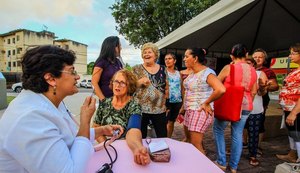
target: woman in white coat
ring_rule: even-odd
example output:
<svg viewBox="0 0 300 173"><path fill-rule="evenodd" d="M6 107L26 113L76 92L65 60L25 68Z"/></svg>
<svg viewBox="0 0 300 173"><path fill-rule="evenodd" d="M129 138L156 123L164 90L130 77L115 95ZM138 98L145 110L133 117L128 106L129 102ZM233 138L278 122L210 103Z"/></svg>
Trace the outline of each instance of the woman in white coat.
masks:
<svg viewBox="0 0 300 173"><path fill-rule="evenodd" d="M66 96L72 95L78 92L76 85L77 81L80 77L75 70L73 65L76 58L72 52L53 46L39 46L27 51L23 57L21 62L23 71L22 80L24 89L9 105L0 121L0 172L11 173L54 173L80 173L85 171L88 161L94 150L92 143L94 139L101 135L112 135L113 130L119 129L123 132L120 125L109 125L90 129L90 121L95 109L95 99L91 97L86 98L81 108L79 129L77 129L76 124L71 114L64 105L63 100Z"/></svg>

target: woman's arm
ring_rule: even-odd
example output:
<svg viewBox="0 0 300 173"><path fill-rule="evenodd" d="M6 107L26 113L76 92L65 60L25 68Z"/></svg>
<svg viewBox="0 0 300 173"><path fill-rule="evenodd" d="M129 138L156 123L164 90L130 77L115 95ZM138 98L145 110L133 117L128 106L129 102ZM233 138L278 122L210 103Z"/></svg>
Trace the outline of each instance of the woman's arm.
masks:
<svg viewBox="0 0 300 173"><path fill-rule="evenodd" d="M230 65L227 65L224 67L223 68L219 74L217 78L218 78L223 84L225 79L228 75L229 77L230 71Z"/></svg>
<svg viewBox="0 0 300 173"><path fill-rule="evenodd" d="M90 137L90 125L91 119L94 113L96 108L95 109L96 99L90 96L86 98L81 108L80 117L80 122L79 129L77 135L77 136L81 136L85 137L89 139Z"/></svg>
<svg viewBox="0 0 300 173"><path fill-rule="evenodd" d="M99 67L94 67L92 77L92 84L94 88L95 92L95 93L101 101L102 100L105 98L105 97L102 92L100 88L99 84L98 84L101 78L101 75L103 71L103 69Z"/></svg>
<svg viewBox="0 0 300 173"><path fill-rule="evenodd" d="M95 138L95 140L99 143L104 142L107 138L103 135L98 134L97 136L97 138L95 133ZM92 126L94 129L95 129L99 128L97 127L101 127L101 125L97 124L94 122ZM96 134L96 132L96 130L95 131Z"/></svg>
<svg viewBox="0 0 300 173"><path fill-rule="evenodd" d="M261 96L265 95L267 92L268 91L267 88L268 85L267 84L268 79L266 75L263 71L261 71L258 81L258 89L257 94Z"/></svg>
<svg viewBox="0 0 300 173"><path fill-rule="evenodd" d="M133 128L129 129L126 135L126 141L128 146L131 150L133 154L135 163L142 165L146 165L150 163L150 157L147 148L143 146L142 141L142 135L140 129L136 128Z"/></svg>
<svg viewBox="0 0 300 173"><path fill-rule="evenodd" d="M300 98L299 98L295 106L290 113L286 119L286 123L291 126L293 126L295 121L297 117L297 113L298 115L300 112Z"/></svg>
<svg viewBox="0 0 300 173"><path fill-rule="evenodd" d="M199 110L203 110L205 111L208 116L208 114L212 115L213 111L210 105L210 103L216 100L222 96L225 93L226 89L225 87L217 77L213 74L209 74L207 78L207 82L209 86L213 88L213 92L212 93L207 100L203 103L202 102L201 109Z"/></svg>
<svg viewBox="0 0 300 173"><path fill-rule="evenodd" d="M143 87L148 87L150 85L150 81L148 77L143 77L139 79L137 83L137 87L140 87L138 88Z"/></svg>

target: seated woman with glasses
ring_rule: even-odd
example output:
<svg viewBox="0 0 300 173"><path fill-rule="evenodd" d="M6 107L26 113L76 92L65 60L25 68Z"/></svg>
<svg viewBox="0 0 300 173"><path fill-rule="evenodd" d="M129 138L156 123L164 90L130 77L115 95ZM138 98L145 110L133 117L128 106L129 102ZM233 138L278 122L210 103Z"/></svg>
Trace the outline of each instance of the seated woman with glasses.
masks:
<svg viewBox="0 0 300 173"><path fill-rule="evenodd" d="M93 141L100 135L112 135L114 130L119 129L123 132L121 125L108 125L90 129L90 121L95 110L95 99L91 97L86 98L81 108L79 129L77 129L75 121L63 103L63 99L78 92L76 84L80 77L77 74L74 68L75 57L74 53L55 46L40 46L31 49L24 54L21 62L23 74L22 76L23 88L22 92L11 102L0 120L0 172L13 173L20 172L25 173L32 172L55 172L80 173L84 172L90 158L94 152Z"/></svg>
<svg viewBox="0 0 300 173"><path fill-rule="evenodd" d="M132 151L134 156L134 161L138 164L142 165L146 165L150 163L150 159L147 148L143 146L142 142L141 125L141 116L142 114L140 105L132 98L132 96L136 90L137 86L137 79L135 75L128 70L124 69L115 73L110 83L110 87L113 92L113 97L109 98L105 98L99 105L96 115L94 118L94 127L102 126L109 124L119 124L125 129L125 133L126 141L129 147ZM99 143L102 142L107 138L103 136L97 139Z"/></svg>

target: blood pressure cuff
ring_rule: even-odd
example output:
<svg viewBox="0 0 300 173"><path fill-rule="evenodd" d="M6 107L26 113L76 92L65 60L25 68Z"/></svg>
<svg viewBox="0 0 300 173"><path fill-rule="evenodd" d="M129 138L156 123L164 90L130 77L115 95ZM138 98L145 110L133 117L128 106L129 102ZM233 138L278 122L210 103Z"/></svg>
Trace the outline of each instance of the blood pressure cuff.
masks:
<svg viewBox="0 0 300 173"><path fill-rule="evenodd" d="M142 119L141 115L137 114L132 114L134 115L131 115L128 121L127 130L127 131L132 128L136 128L141 130L141 119Z"/></svg>

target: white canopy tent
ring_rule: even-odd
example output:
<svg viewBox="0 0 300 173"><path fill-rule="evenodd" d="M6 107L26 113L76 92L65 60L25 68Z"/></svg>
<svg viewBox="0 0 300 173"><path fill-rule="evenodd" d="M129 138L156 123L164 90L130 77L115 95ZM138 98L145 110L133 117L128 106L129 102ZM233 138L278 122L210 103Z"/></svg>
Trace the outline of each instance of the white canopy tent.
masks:
<svg viewBox="0 0 300 173"><path fill-rule="evenodd" d="M197 47L208 48L210 52L229 52L232 46L237 43L242 43L246 45L251 52L258 47L265 49L268 52L287 50L290 45L300 41L300 0L222 0L217 3L189 21L156 43L156 44L161 50L174 49L183 50L189 47Z"/></svg>

